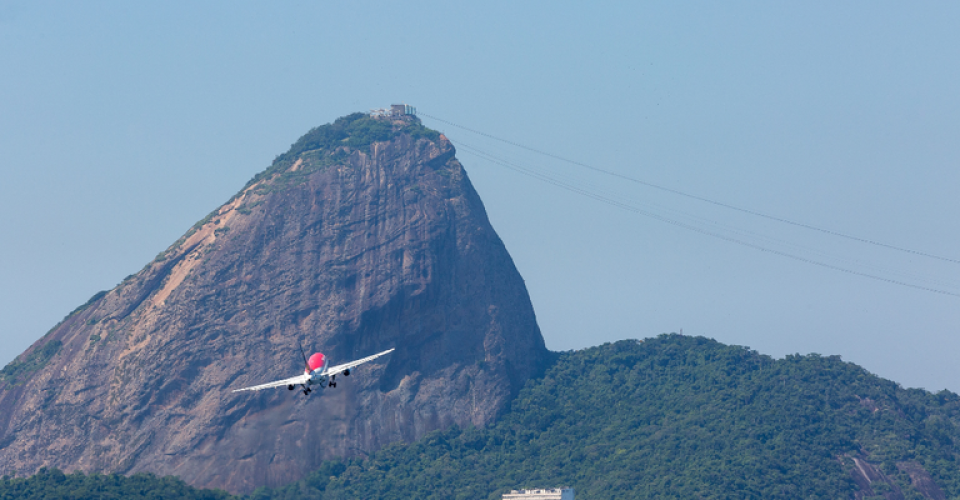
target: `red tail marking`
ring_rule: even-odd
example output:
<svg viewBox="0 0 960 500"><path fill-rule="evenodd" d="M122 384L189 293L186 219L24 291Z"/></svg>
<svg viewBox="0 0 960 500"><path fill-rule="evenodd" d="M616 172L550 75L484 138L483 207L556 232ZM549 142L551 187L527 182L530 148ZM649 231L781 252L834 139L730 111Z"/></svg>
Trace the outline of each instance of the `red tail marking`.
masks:
<svg viewBox="0 0 960 500"><path fill-rule="evenodd" d="M321 353L317 352L310 357L308 361L308 366L311 372L320 369L324 366L326 361L325 356Z"/></svg>

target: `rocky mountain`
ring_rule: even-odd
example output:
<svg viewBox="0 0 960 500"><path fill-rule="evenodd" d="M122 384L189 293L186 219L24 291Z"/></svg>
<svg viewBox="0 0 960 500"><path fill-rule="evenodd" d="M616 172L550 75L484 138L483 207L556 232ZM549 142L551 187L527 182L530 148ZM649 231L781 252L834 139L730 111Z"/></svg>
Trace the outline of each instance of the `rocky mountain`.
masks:
<svg viewBox="0 0 960 500"><path fill-rule="evenodd" d="M411 116L377 118L356 113L310 131L223 206L215 210L139 272L78 308L0 373L0 470L28 475L45 466L70 471L148 472L176 475L193 485L245 492L262 485L284 485L315 469L326 458L365 455L393 442L411 442L436 429L488 425L548 357L524 283L494 230L450 142ZM394 347L397 351L357 370L334 387L307 396L282 389L252 393L231 393L231 389L295 375L303 368L298 342L308 351L322 351L336 364Z"/></svg>

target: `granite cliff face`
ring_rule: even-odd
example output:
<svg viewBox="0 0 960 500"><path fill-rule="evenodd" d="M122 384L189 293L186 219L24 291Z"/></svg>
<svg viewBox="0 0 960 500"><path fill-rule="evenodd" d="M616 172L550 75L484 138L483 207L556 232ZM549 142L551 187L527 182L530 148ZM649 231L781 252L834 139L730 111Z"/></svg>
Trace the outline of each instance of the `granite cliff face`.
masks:
<svg viewBox="0 0 960 500"><path fill-rule="evenodd" d="M415 440L427 432L452 425L483 426L492 421L547 356L526 289L448 141L412 117L375 119L357 113L309 132L267 170L138 273L71 314L0 373L0 470L29 474L46 465L66 470L136 472L178 475L193 485L245 492L261 485L278 485L299 478L329 457L362 454L393 442ZM295 375L302 370L298 341L309 351L322 351L336 364L394 347L396 351L356 370L335 387L316 391L308 397L284 389L234 394L231 389Z"/></svg>

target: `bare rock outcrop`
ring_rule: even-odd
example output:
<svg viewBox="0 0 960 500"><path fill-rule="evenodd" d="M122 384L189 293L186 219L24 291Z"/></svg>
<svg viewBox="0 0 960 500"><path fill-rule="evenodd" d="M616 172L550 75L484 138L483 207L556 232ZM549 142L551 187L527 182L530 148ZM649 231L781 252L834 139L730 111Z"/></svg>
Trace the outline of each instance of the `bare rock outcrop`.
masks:
<svg viewBox="0 0 960 500"><path fill-rule="evenodd" d="M493 420L527 379L541 367L547 355L524 284L493 228L449 141L420 125L416 118L378 119L356 114L311 131L262 174L142 270L74 312L6 368L0 383L0 470L28 475L45 466L67 470L137 472L177 475L193 485L245 493L260 485L280 485L301 477L327 458L367 453L393 442L414 440L430 431L451 426L484 426ZM395 352L357 370L337 386L306 396L283 389L234 394L231 389L295 375L303 368L297 344L323 352L337 364L395 346Z"/></svg>
<svg viewBox="0 0 960 500"><path fill-rule="evenodd" d="M883 472L878 465L869 461L866 453L862 452L855 454L846 454L840 457L840 461L845 464L852 463L852 466L847 465L849 473L859 489L854 494L855 500L870 498L882 497L888 500L902 500L906 498L902 490L895 480ZM915 460L896 462L896 468L909 477L910 484L921 497L931 500L946 500L946 495L924 467Z"/></svg>

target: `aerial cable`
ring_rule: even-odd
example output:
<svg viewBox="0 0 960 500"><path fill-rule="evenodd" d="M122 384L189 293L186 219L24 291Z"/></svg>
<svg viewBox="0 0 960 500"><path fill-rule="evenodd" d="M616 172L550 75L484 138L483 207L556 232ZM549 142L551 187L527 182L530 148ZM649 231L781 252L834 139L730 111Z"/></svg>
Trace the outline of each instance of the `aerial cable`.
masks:
<svg viewBox="0 0 960 500"><path fill-rule="evenodd" d="M629 205L625 203L594 193L585 190L542 174L495 159L487 157L487 160L519 173L538 179L561 188L628 211L642 215L679 227L701 234L787 258L829 269L893 284L949 296L960 297L960 293L915 284L899 280L892 279L839 266L756 244L679 221ZM466 151L472 154L477 154L470 151Z"/></svg>
<svg viewBox="0 0 960 500"><path fill-rule="evenodd" d="M960 264L960 259L944 257L916 250L901 247L869 239L843 233L795 221L732 205L645 181L569 159L479 131L436 117L419 112L419 116L423 116L481 136L535 153L610 176L681 196L718 206L743 213L818 232L880 247L938 260Z"/></svg>
<svg viewBox="0 0 960 500"><path fill-rule="evenodd" d="M949 296L960 297L960 293L911 283L851 269L787 252L767 247L700 227L645 210L602 195L588 191L563 181L552 178L544 174L497 159L483 153L478 154L466 146L465 151L514 171L543 181L561 188L616 207L701 234L743 246L824 268L829 269L888 283Z"/></svg>
<svg viewBox="0 0 960 500"><path fill-rule="evenodd" d="M833 254L786 240L712 220L688 213L622 196L606 189L595 186L590 189L574 184L576 180L565 180L554 175L547 174L530 167L516 164L498 157L453 138L458 149L482 159L492 162L509 169L594 199L603 198L602 202L645 215L649 215L648 210L658 210L672 213L672 219L681 224L698 224L715 227L720 231L724 231L747 238L757 238L773 244L783 245L798 250L843 263L872 269L877 272L946 287L956 287L958 284L912 273L890 270L856 258L849 258ZM752 245L767 247L764 242L757 243ZM689 217L693 222L681 220ZM670 214L660 217L671 218ZM734 238L740 240L744 238Z"/></svg>

